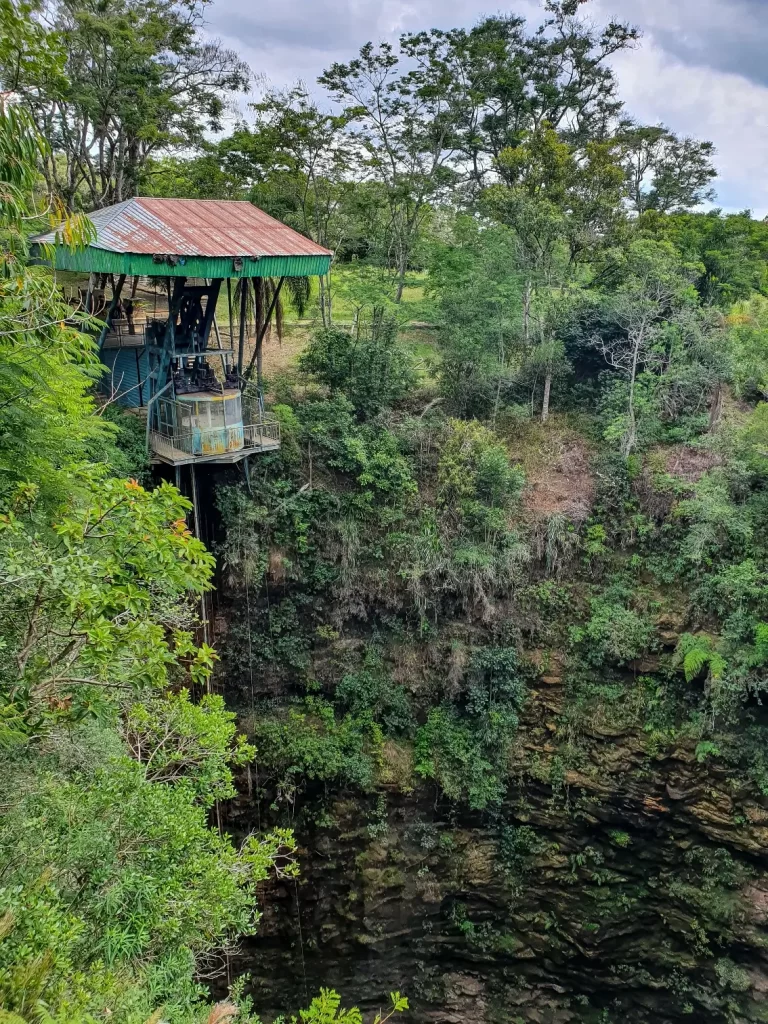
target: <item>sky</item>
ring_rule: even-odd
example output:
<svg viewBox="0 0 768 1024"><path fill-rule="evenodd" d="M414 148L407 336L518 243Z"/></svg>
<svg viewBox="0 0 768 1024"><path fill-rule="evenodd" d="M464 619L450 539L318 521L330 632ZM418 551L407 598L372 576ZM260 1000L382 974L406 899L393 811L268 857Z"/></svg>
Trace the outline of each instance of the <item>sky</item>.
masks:
<svg viewBox="0 0 768 1024"><path fill-rule="evenodd" d="M717 205L727 210L751 209L757 217L768 215L768 12L768 0L589 0L582 13L598 25L612 18L629 21L642 31L642 41L635 50L617 55L614 62L627 112L645 124L665 123L677 133L710 140L717 146ZM207 15L207 32L238 52L261 78L277 88L301 80L314 87L317 76L335 60L349 60L366 41L396 40L401 32L433 28L470 27L485 15L506 11L528 17L533 28L542 20L542 9L537 0L516 0L510 4L481 0L220 0L213 0Z"/></svg>

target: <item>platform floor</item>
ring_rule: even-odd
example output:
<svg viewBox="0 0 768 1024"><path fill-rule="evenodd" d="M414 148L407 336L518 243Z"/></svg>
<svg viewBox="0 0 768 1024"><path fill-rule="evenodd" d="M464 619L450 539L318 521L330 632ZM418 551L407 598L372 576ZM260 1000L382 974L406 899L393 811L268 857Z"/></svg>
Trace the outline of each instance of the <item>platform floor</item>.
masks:
<svg viewBox="0 0 768 1024"><path fill-rule="evenodd" d="M279 450L281 442L266 440L261 445L253 445L234 451L207 456L197 455L189 455L170 445L165 445L154 440L151 458L152 464L165 464L173 466L178 466L204 464L236 464L246 457Z"/></svg>

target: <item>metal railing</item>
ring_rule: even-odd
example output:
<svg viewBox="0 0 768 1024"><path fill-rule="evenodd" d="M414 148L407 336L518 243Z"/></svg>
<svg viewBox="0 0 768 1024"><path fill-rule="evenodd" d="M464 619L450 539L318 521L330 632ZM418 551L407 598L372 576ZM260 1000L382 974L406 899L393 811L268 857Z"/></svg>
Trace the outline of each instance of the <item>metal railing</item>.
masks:
<svg viewBox="0 0 768 1024"><path fill-rule="evenodd" d="M235 447L216 452L216 448L222 433L221 428L207 431L162 433L156 429L149 430L150 449L158 456L173 461L191 458L204 458L206 450L222 456L246 452L275 449L280 443L280 423L273 414L265 413L256 421L243 425L243 447Z"/></svg>
<svg viewBox="0 0 768 1024"><path fill-rule="evenodd" d="M104 349L142 348L151 340L148 334L148 326L151 319L141 319L137 318L132 331L126 319L113 320L104 337Z"/></svg>
<svg viewBox="0 0 768 1024"><path fill-rule="evenodd" d="M272 414L264 413L258 422L244 425L244 447L263 448L279 445L281 438L279 420Z"/></svg>

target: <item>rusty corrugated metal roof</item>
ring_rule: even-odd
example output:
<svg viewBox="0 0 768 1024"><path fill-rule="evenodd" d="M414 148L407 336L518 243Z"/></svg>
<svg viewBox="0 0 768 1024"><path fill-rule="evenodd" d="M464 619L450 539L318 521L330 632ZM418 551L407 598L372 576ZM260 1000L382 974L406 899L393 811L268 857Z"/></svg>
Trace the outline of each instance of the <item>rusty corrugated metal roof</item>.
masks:
<svg viewBox="0 0 768 1024"><path fill-rule="evenodd" d="M96 228L97 236L92 246L114 252L151 255L158 254L211 257L331 256L329 251L246 201L146 198L136 197L88 215ZM55 231L34 238L35 242L55 242Z"/></svg>

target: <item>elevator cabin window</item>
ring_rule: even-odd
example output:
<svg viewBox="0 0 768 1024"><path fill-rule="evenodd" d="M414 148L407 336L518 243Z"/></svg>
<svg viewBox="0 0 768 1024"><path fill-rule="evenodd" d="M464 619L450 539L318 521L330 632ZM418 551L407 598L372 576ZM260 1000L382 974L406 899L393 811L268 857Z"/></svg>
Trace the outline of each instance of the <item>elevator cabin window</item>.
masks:
<svg viewBox="0 0 768 1024"><path fill-rule="evenodd" d="M202 393L179 396L179 403L181 407L181 432L185 435L191 436L193 454L212 455L243 449L243 429L241 405L241 396L239 392L229 395L217 395Z"/></svg>

